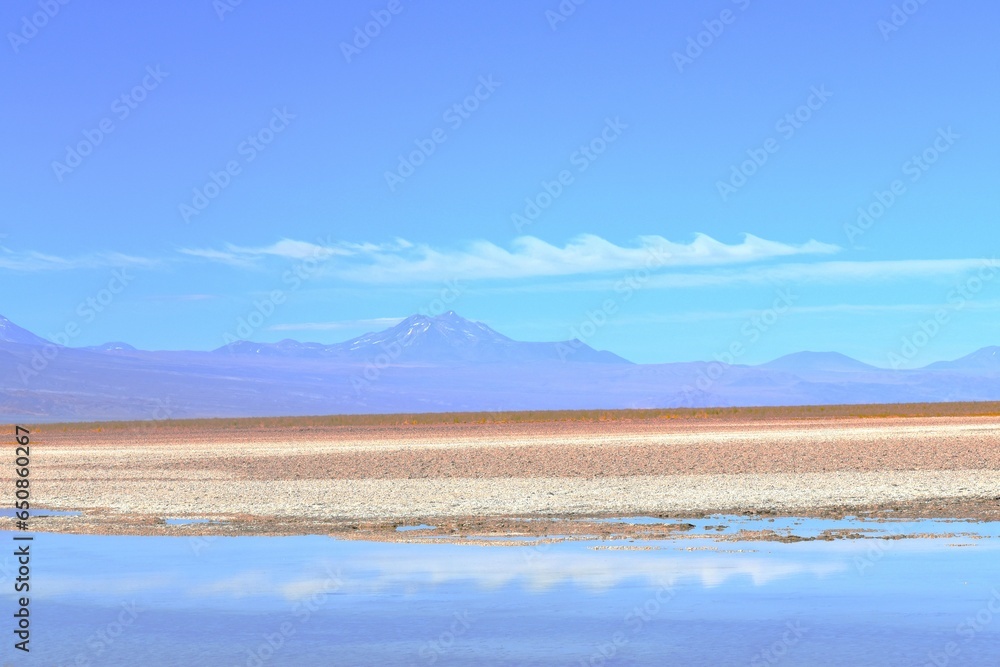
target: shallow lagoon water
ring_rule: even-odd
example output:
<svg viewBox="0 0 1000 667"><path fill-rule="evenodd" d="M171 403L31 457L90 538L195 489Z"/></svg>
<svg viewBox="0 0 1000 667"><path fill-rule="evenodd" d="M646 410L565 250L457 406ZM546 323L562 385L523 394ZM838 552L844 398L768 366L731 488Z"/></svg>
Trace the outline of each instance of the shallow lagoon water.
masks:
<svg viewBox="0 0 1000 667"><path fill-rule="evenodd" d="M676 519L644 516L597 519L587 519L590 521L648 526L654 526L687 523L693 526L692 533L734 535L742 531L772 530L782 535L793 535L806 538L818 536L825 531L848 530L875 536L879 534L924 534L939 535L969 533L983 537L1000 538L1000 523L950 519L929 519L905 521L889 521L851 517L839 519L824 519L793 517L764 518L757 516L714 515L706 518L686 520L682 522Z"/></svg>
<svg viewBox="0 0 1000 667"><path fill-rule="evenodd" d="M417 525L405 525L397 526L396 529L397 532L404 532L415 531L428 530L432 530L436 527L426 524L419 524Z"/></svg>
<svg viewBox="0 0 1000 667"><path fill-rule="evenodd" d="M1000 540L967 536L894 540L880 539L797 542L724 542L703 538L657 541L567 541L508 546L481 546L443 542L391 543L334 540L326 537L111 537L36 533L32 548L32 650L28 659L14 655L8 639L2 657L15 665L409 665L926 665L934 658L950 665L995 665L1000 652ZM8 556L0 565L3 615L11 625L13 560ZM997 533L995 524L948 524L954 533Z"/></svg>
<svg viewBox="0 0 1000 667"><path fill-rule="evenodd" d="M181 517L175 518L169 517L164 519L164 523L167 525L191 525L196 524L219 523L215 520L206 518L193 518Z"/></svg>

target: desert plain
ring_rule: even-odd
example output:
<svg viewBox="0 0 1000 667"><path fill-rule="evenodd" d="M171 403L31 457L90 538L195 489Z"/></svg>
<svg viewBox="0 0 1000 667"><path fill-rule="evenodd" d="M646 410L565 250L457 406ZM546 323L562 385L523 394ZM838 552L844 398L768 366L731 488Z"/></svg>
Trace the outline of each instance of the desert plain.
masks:
<svg viewBox="0 0 1000 667"><path fill-rule="evenodd" d="M824 517L1000 519L1000 404L979 404L542 413L411 415L23 425L31 429L31 488L33 507L80 511L79 517L34 517L33 530L103 534L327 534L370 539L403 539L395 527L428 523L440 535L599 533L608 525L586 520L627 516L702 517L717 514ZM9 488L13 483L12 466L3 466ZM12 528L13 518L2 517L0 528ZM176 519L210 520L178 525Z"/></svg>

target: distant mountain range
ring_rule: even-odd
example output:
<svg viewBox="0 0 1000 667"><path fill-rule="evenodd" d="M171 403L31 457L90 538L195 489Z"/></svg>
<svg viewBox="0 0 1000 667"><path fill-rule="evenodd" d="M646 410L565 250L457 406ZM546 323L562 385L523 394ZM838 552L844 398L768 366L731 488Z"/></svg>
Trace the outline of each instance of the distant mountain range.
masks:
<svg viewBox="0 0 1000 667"><path fill-rule="evenodd" d="M84 348L60 347L0 317L0 420L29 422L404 412L832 404L1000 400L1000 347L987 347L955 361L937 362L917 370L883 370L835 352L797 352L758 366L697 362L637 365L612 353L595 349L578 340L546 343L516 341L479 322L472 322L450 312L435 317L413 315L391 328L332 345L285 340L277 343L234 342L212 351L142 351L120 341Z"/></svg>
<svg viewBox="0 0 1000 667"><path fill-rule="evenodd" d="M502 335L483 323L470 321L450 311L435 317L414 314L393 327L380 332L372 332L342 343L330 345L303 343L288 339L273 344L236 341L220 348L216 352L302 358L320 358L345 361L364 362L386 354L392 360L405 358L409 362L438 363L530 362L549 360L571 360L577 362L608 363L631 363L611 352L597 351L577 340L551 343L519 342Z"/></svg>
<svg viewBox="0 0 1000 667"><path fill-rule="evenodd" d="M990 346L981 349L957 360L936 362L926 366L927 369L936 370L959 370L980 371L990 369L1000 369L1000 346Z"/></svg>
<svg viewBox="0 0 1000 667"><path fill-rule="evenodd" d="M812 352L806 351L787 355L758 366L762 368L792 372L812 371L817 372L847 372L870 371L878 370L877 367L869 365L842 354L834 352Z"/></svg>

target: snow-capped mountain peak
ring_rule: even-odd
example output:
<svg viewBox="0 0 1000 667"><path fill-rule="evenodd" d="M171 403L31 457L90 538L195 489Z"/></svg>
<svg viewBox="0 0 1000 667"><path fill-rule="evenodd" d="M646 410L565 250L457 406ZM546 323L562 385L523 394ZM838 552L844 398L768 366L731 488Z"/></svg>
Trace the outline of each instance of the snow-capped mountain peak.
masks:
<svg viewBox="0 0 1000 667"><path fill-rule="evenodd" d="M31 345L46 345L50 344L48 341L16 325L6 318L0 315L0 342L4 342Z"/></svg>

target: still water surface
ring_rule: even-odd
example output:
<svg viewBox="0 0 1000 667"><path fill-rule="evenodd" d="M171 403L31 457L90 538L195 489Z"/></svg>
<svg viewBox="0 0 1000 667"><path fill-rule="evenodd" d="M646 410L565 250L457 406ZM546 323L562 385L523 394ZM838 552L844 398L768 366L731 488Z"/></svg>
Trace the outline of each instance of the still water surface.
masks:
<svg viewBox="0 0 1000 667"><path fill-rule="evenodd" d="M112 537L36 533L31 549L31 654L13 651L14 559L0 559L3 659L14 665L244 666L299 665L1000 665L1000 542L997 524L928 522L905 524L905 531L953 535L922 539L875 539L795 542L720 542L707 537L662 541L581 541L486 547L429 539L413 543L341 541L323 537ZM776 525L803 536L831 526L818 522L787 520ZM701 526L732 523L728 518L694 522ZM745 521L738 528L775 528L776 523L751 525ZM848 520L832 527L873 528ZM11 546L11 533L0 533L0 542Z"/></svg>

